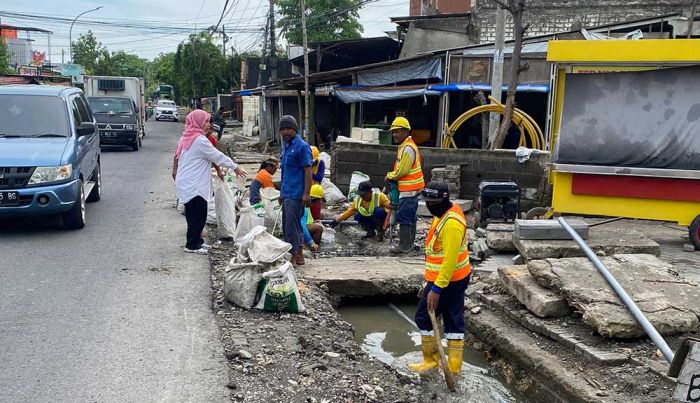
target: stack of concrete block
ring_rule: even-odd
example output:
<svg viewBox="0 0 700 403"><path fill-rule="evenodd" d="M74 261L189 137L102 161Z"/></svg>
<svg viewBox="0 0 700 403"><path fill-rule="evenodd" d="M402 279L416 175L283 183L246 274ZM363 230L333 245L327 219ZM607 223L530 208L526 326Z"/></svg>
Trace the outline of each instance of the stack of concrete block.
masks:
<svg viewBox="0 0 700 403"><path fill-rule="evenodd" d="M366 141L371 144L379 144L379 134L381 130L380 129L372 128L366 128L362 129L362 140Z"/></svg>
<svg viewBox="0 0 700 403"><path fill-rule="evenodd" d="M363 130L361 127L352 127L351 132L351 138L357 140L362 140Z"/></svg>
<svg viewBox="0 0 700 403"><path fill-rule="evenodd" d="M260 111L259 96L243 96L242 99L243 111L242 115L243 123L243 135L250 137L252 137L254 132L254 128L258 125L258 119Z"/></svg>
<svg viewBox="0 0 700 403"><path fill-rule="evenodd" d="M450 193L453 198L457 197L460 193L461 188L460 183L461 178L460 171L461 167L458 165L448 165L444 167L440 167L432 169L431 174L431 181L442 182L447 183L449 188Z"/></svg>

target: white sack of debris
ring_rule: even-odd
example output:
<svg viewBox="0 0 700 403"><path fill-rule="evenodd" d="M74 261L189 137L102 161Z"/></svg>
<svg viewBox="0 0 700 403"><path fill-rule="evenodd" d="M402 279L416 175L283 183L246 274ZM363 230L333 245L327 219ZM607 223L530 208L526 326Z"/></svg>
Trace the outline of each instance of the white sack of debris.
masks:
<svg viewBox="0 0 700 403"><path fill-rule="evenodd" d="M259 282L262 280L262 276L265 266L256 262L248 263L236 263L236 259L232 259L225 269L224 276L224 283L223 292L226 299L232 303L244 309L249 310L254 306Z"/></svg>
<svg viewBox="0 0 700 403"><path fill-rule="evenodd" d="M281 221L281 205L279 201L280 195L280 191L273 188L264 188L260 190L260 194L265 211L265 226L272 232L276 222Z"/></svg>
<svg viewBox="0 0 700 403"><path fill-rule="evenodd" d="M277 269L266 272L262 274L262 281L263 289L261 297L255 308L273 312L282 312L297 313L305 311L298 288L295 274L291 263L285 262L282 266Z"/></svg>
<svg viewBox="0 0 700 403"><path fill-rule="evenodd" d="M218 177L213 178L214 201L216 214L217 225L220 238L229 239L234 237L236 228L236 216L235 207L236 201L232 190L226 183Z"/></svg>
<svg viewBox="0 0 700 403"><path fill-rule="evenodd" d="M342 203L346 201L346 198L337 186L331 182L331 180L327 178L324 178L321 183L324 190L324 196L325 202L329 205L333 205Z"/></svg>
<svg viewBox="0 0 700 403"><path fill-rule="evenodd" d="M240 210L240 215L234 235L234 239L236 243L241 243L243 238L249 235L252 229L258 226L265 226L265 220L266 212L262 203L258 203L252 206L245 207Z"/></svg>
<svg viewBox="0 0 700 403"><path fill-rule="evenodd" d="M367 175L363 173L358 171L354 171L351 177L351 180L349 186L349 190L347 200L351 202L353 201L357 192L358 187L361 182L370 181L371 178Z"/></svg>
<svg viewBox="0 0 700 403"><path fill-rule="evenodd" d="M259 225L254 227L244 236L237 241L239 249L237 257L239 261L248 261L264 263L272 263L282 258L290 250L292 246L288 243L281 240L268 233L264 226Z"/></svg>

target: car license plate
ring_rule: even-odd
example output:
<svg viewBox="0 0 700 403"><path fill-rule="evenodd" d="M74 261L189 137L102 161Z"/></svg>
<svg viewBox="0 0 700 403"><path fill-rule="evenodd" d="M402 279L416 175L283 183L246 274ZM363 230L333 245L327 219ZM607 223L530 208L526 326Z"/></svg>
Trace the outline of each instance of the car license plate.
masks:
<svg viewBox="0 0 700 403"><path fill-rule="evenodd" d="M14 206L19 204L19 196L18 192L0 192L0 206Z"/></svg>
<svg viewBox="0 0 700 403"><path fill-rule="evenodd" d="M104 137L114 138L118 136L119 135L115 132L104 132Z"/></svg>

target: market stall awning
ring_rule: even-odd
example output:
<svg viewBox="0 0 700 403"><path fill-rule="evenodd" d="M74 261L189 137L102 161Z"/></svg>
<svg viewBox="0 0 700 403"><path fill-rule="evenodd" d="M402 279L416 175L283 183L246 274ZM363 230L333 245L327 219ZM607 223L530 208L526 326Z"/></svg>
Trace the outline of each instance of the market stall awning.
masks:
<svg viewBox="0 0 700 403"><path fill-rule="evenodd" d="M485 83L453 83L449 84L430 85L428 89L433 91L448 92L473 91L489 91L493 90L491 84ZM517 85L516 92L527 92L548 93L550 89L549 84L531 83L523 83ZM502 85L502 91L508 91L508 85Z"/></svg>
<svg viewBox="0 0 700 403"><path fill-rule="evenodd" d="M350 86L348 87L335 87L335 93L336 97L345 103L373 101L383 101L388 100L409 98L419 96L427 96L440 95L440 92L431 90L426 86L410 86L372 87Z"/></svg>

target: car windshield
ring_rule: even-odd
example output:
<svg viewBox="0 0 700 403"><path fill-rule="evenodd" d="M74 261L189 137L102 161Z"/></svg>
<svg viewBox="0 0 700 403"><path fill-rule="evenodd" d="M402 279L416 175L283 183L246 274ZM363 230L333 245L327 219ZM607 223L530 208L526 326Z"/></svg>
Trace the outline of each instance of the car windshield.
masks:
<svg viewBox="0 0 700 403"><path fill-rule="evenodd" d="M33 95L1 94L0 99L0 137L34 137L39 134L43 135L70 136L68 114L64 100L60 97L55 96Z"/></svg>
<svg viewBox="0 0 700 403"><path fill-rule="evenodd" d="M175 107L175 103L170 101L158 101L157 106L160 107L173 108Z"/></svg>
<svg viewBox="0 0 700 403"><path fill-rule="evenodd" d="M122 98L98 97L89 97L88 101L94 113L119 113L123 114L128 113L133 113L132 108L132 104L130 99Z"/></svg>

